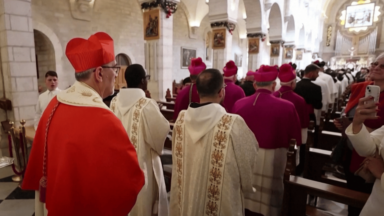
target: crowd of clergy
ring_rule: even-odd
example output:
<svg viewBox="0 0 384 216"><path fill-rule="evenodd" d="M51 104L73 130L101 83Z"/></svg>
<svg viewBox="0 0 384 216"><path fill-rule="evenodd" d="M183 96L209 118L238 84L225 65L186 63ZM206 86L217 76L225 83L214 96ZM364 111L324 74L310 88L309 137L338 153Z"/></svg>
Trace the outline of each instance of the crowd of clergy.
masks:
<svg viewBox="0 0 384 216"><path fill-rule="evenodd" d="M36 108L35 126L36 132L22 188L35 191L35 215L67 216L71 215L158 216L230 216L253 215L276 216L281 214L284 189L283 178L290 140L295 138L297 147L297 164L296 175L302 175L305 162L305 145L307 141L307 130L311 120L319 126L321 113L345 91L351 88L351 97L344 114L354 119L346 131L351 148L349 152L377 178L371 188L372 194L364 209L351 209L350 215L380 215L384 207L384 166L380 157L373 158L384 136L384 106L384 93L380 97L380 104L366 103L373 98L365 98L363 93L367 85L378 85L384 91L384 56L379 56L369 69L364 67L358 74L349 69L325 70L325 62L316 61L299 71L293 63L276 66L262 65L257 71L249 71L244 79L237 81L238 68L232 60L221 69L207 69L201 58L192 59L189 68L191 81L176 95L172 137L172 176L169 194L167 190L160 157L163 153L164 142L170 131L170 123L162 114L156 101L145 96L149 77L142 65L137 64L129 65L124 74L128 88L121 88L108 107L102 100L114 93L114 83L120 67L116 64L113 39L107 33L99 32L86 39L74 38L67 44L66 55L74 69L76 82L67 89L61 91L57 88L59 76L53 71L48 71L45 76L47 91L40 95ZM334 121L337 127L344 130L340 122Z"/></svg>

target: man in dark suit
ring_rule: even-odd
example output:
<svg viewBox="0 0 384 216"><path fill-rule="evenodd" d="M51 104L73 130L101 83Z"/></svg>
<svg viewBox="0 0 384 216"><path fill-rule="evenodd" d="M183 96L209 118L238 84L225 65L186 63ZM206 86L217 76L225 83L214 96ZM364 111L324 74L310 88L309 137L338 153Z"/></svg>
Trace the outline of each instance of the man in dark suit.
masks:
<svg viewBox="0 0 384 216"><path fill-rule="evenodd" d="M317 80L315 79L319 76L318 74L320 69L317 65L313 64L310 64L305 68L304 75L301 81L298 82L294 91L296 93L305 99L308 109L310 117L310 119L316 121L316 118L314 114L314 109L321 109L323 105L322 102L322 96L321 87L313 83L312 81Z"/></svg>
<svg viewBox="0 0 384 216"><path fill-rule="evenodd" d="M302 80L297 83L294 92L303 97L306 103L308 110L310 120L313 120L315 124L314 147L316 147L318 142L318 132L319 128L316 123L316 117L313 109L322 109L323 105L322 100L322 91L320 86L312 82L316 80L319 75L320 67L314 64L310 64L305 68L304 73Z"/></svg>

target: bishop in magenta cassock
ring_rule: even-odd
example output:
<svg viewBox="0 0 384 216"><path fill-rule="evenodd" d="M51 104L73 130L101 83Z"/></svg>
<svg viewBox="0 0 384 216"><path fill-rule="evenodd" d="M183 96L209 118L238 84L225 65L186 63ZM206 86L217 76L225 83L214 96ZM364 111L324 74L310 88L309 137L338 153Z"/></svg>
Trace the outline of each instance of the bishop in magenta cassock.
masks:
<svg viewBox="0 0 384 216"><path fill-rule="evenodd" d="M186 110L188 107L191 102L199 103L200 101L199 97L195 83L198 75L207 68L205 64L200 57L191 60L191 64L188 68L190 72L190 77L192 82L190 86L183 88L177 95L175 103L173 120L176 120L181 110Z"/></svg>
<svg viewBox="0 0 384 216"><path fill-rule="evenodd" d="M281 88L272 94L275 96L286 100L292 102L295 107L300 120L301 132L302 144L305 144L307 139L307 131L309 124L309 115L306 103L304 99L293 91L296 86L296 75L293 68L290 64L283 64L279 69L278 77L281 82ZM301 173L304 167L305 145L301 145L297 150L296 154L297 158L296 164L299 165L296 173Z"/></svg>
<svg viewBox="0 0 384 216"><path fill-rule="evenodd" d="M233 61L229 61L223 69L224 75L224 81L226 85L225 90L225 97L222 104L224 108L225 108L227 112L231 113L232 108L236 101L245 97L245 94L243 89L237 85L235 83L237 77L236 77L238 69L234 62Z"/></svg>
<svg viewBox="0 0 384 216"><path fill-rule="evenodd" d="M29 160L22 186L23 190L35 190L37 195L35 210L37 216L42 216L44 210L43 201L50 216L82 216L87 215L100 216L105 215L126 216L135 204L137 196L144 184L144 175L139 166L135 149L131 143L121 122L103 102L103 99L114 92L114 83L119 66L115 62L114 46L112 38L105 33L96 33L87 40L80 38L73 39L67 44L66 54L75 70L76 82L67 90L63 91L53 98L43 113L35 135Z"/></svg>
<svg viewBox="0 0 384 216"><path fill-rule="evenodd" d="M255 135L259 143L260 148L255 167L253 178L253 184L257 190L257 194L245 194L245 204L246 208L254 212L270 216L280 215L282 206L284 186L283 185L283 176L285 168L290 139L296 139L298 145L301 145L301 133L300 122L295 107L291 102L275 97L272 93L276 85L275 81L278 74L277 66L262 66L255 74L255 81L256 94L242 99L236 102L233 108L233 112L241 116Z"/></svg>

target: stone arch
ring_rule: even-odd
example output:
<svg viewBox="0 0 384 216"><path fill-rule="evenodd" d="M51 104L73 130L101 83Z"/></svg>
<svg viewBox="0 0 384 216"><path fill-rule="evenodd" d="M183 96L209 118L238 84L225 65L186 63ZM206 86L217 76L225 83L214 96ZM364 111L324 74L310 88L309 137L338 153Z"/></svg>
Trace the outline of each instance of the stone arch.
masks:
<svg viewBox="0 0 384 216"><path fill-rule="evenodd" d="M37 74L39 90L40 93L45 91L46 90L45 81L45 73L48 71L56 71L55 53L52 42L49 39L46 35L41 32L37 30L34 30L35 52L35 57L37 69ZM61 77L58 74L59 78Z"/></svg>
<svg viewBox="0 0 384 216"><path fill-rule="evenodd" d="M288 42L294 42L295 40L296 33L295 28L295 21L293 15L292 15L288 17L288 19L285 37L285 41Z"/></svg>
<svg viewBox="0 0 384 216"><path fill-rule="evenodd" d="M59 39L52 29L51 29L47 26L39 21L33 20L33 28L39 32L40 32L46 36L52 44L55 56L55 70L57 73L59 77L64 77L62 61L63 61L64 53L62 46ZM63 88L67 86L67 84L62 82L59 82L59 88Z"/></svg>
<svg viewBox="0 0 384 216"><path fill-rule="evenodd" d="M247 18L246 26L248 33L261 33L259 32L267 33L267 29L265 29L265 21L263 16L264 12L264 8L263 7L264 5L261 0L244 0L244 4Z"/></svg>
<svg viewBox="0 0 384 216"><path fill-rule="evenodd" d="M283 31L283 21L281 11L279 5L276 3L274 3L271 8L269 15L269 20L268 18L269 24L269 37L271 41L276 40L280 40L282 39Z"/></svg>
<svg viewBox="0 0 384 216"><path fill-rule="evenodd" d="M116 63L119 65L124 66L128 66L132 64L132 62L130 58L127 54L123 53L120 53L116 55L115 60L116 58Z"/></svg>

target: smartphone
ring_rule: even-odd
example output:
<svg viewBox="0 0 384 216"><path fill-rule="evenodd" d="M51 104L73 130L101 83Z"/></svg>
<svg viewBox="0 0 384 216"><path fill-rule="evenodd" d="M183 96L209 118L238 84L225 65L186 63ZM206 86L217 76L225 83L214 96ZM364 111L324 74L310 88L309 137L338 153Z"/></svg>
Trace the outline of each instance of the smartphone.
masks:
<svg viewBox="0 0 384 216"><path fill-rule="evenodd" d="M366 88L365 97L367 97L371 96L375 99L372 101L368 103L375 103L375 104L379 102L380 92L380 87L375 85L368 85ZM376 114L373 115L376 116Z"/></svg>

